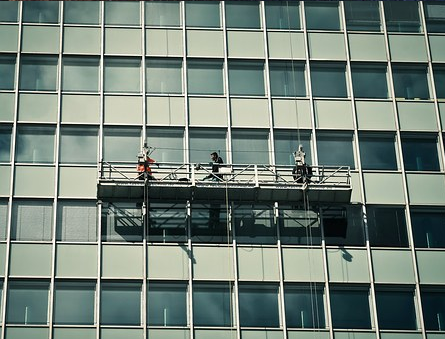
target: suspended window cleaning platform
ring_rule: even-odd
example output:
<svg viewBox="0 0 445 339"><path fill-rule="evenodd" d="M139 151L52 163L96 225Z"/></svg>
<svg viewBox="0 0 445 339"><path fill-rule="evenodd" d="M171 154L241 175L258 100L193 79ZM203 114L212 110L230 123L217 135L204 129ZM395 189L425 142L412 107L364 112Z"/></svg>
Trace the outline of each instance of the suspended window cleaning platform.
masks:
<svg viewBox="0 0 445 339"><path fill-rule="evenodd" d="M305 194L311 203L349 203L352 189L351 184L349 167L312 166L312 175L308 178L293 172L294 166L264 165L245 165L223 164L219 165L219 173L212 173L212 165L165 163L150 164L151 175L137 172L135 163L113 162L102 161L100 165L98 184L98 199L104 201L143 201L144 197L148 200L154 201L165 200L219 200L269 202L285 202L289 203L303 201Z"/></svg>

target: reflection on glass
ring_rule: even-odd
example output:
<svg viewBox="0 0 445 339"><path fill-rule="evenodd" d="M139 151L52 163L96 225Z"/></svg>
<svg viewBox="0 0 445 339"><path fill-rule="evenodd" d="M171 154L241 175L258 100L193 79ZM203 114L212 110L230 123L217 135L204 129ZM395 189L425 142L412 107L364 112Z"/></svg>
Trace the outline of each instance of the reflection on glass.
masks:
<svg viewBox="0 0 445 339"><path fill-rule="evenodd" d="M273 207L264 205L250 205L247 204L243 205L238 205L234 207L232 219L235 225L235 232L238 243L244 243L253 244L257 243L266 244L275 244L277 241L277 230L274 222Z"/></svg>
<svg viewBox="0 0 445 339"><path fill-rule="evenodd" d="M15 200L13 203L11 237L13 240L36 241L52 240L53 210L53 203L50 201L37 199L35 200Z"/></svg>
<svg viewBox="0 0 445 339"><path fill-rule="evenodd" d="M410 67L395 65L393 68L393 78L395 94L396 98L413 99L429 99L430 97L427 72L427 67Z"/></svg>
<svg viewBox="0 0 445 339"><path fill-rule="evenodd" d="M348 97L348 93L346 85L345 65L340 63L323 64L313 63L311 66L311 78L312 90L313 96L318 97L340 97L344 98Z"/></svg>
<svg viewBox="0 0 445 339"><path fill-rule="evenodd" d="M349 206L345 208L332 208L323 210L323 228L326 245L351 246L364 246L365 242L363 218L361 207ZM347 258L348 252L344 253L344 257Z"/></svg>
<svg viewBox="0 0 445 339"><path fill-rule="evenodd" d="M381 25L379 9L379 2L363 1L345 1L344 4L347 30L364 31L381 31Z"/></svg>
<svg viewBox="0 0 445 339"><path fill-rule="evenodd" d="M426 20L427 31L430 33L445 33L445 5L443 2L433 1L425 1L423 2Z"/></svg>
<svg viewBox="0 0 445 339"><path fill-rule="evenodd" d="M147 144L156 149L151 156L158 162L178 162L182 163L184 160L184 129L169 129L155 128L151 128L147 130Z"/></svg>
<svg viewBox="0 0 445 339"><path fill-rule="evenodd" d="M354 161L354 156L352 139L352 135L344 134L318 133L317 138L317 146L319 162L320 165L335 166L348 166L353 169L355 168Z"/></svg>
<svg viewBox="0 0 445 339"><path fill-rule="evenodd" d="M367 170L396 170L398 169L395 145L395 136L393 135L360 134L359 137L360 155L361 159L362 169Z"/></svg>
<svg viewBox="0 0 445 339"><path fill-rule="evenodd" d="M311 147L311 137L309 131L275 131L274 134L275 143L274 141L275 151L275 163L278 165L295 165L295 159L293 153L297 151L300 144L301 144L306 155L305 160L307 164L312 164Z"/></svg>
<svg viewBox="0 0 445 339"><path fill-rule="evenodd" d="M104 2L105 10L105 25L140 25L140 1L119 1L113 2Z"/></svg>
<svg viewBox="0 0 445 339"><path fill-rule="evenodd" d="M280 230L280 239L283 244L310 245L321 245L321 236L320 223L318 217L318 213L314 210L307 210L302 207L292 207L282 206L279 210L279 219L278 219Z"/></svg>
<svg viewBox="0 0 445 339"><path fill-rule="evenodd" d="M232 134L232 158L234 164L269 164L269 147L268 132L262 131L234 130Z"/></svg>
<svg viewBox="0 0 445 339"><path fill-rule="evenodd" d="M437 211L421 211L411 210L411 221L413 232L414 242L415 248L445 248L445 213Z"/></svg>
<svg viewBox="0 0 445 339"><path fill-rule="evenodd" d="M220 18L220 1L196 1L194 2L185 2L186 16L186 26L193 27L221 27Z"/></svg>
<svg viewBox="0 0 445 339"><path fill-rule="evenodd" d="M340 22L338 6L338 1L324 1L320 2L310 1L305 1L306 26L308 30L340 30Z"/></svg>
<svg viewBox="0 0 445 339"><path fill-rule="evenodd" d="M415 330L418 328L417 323L413 292L409 291L385 290L376 290L376 297L377 313L380 329L387 330Z"/></svg>
<svg viewBox="0 0 445 339"><path fill-rule="evenodd" d="M220 95L224 94L223 75L223 65L222 61L213 62L207 61L190 61L187 66L187 74L188 94L199 94Z"/></svg>
<svg viewBox="0 0 445 339"><path fill-rule="evenodd" d="M102 209L102 214L101 218L102 222L102 240L109 242L133 242L142 241L143 231L142 204L113 202L115 203L104 203Z"/></svg>
<svg viewBox="0 0 445 339"><path fill-rule="evenodd" d="M148 325L161 326L187 326L187 288L185 284L173 284L149 283L148 288L147 299Z"/></svg>
<svg viewBox="0 0 445 339"><path fill-rule="evenodd" d="M388 98L389 96L387 82L387 78L386 65L376 66L352 65L352 79L354 95L357 98Z"/></svg>
<svg viewBox="0 0 445 339"><path fill-rule="evenodd" d="M438 99L445 99L445 68L443 67L434 66L433 68L434 72L434 80L436 92L436 95ZM444 26L445 28L445 23Z"/></svg>
<svg viewBox="0 0 445 339"><path fill-rule="evenodd" d="M437 331L445 331L445 292L442 290L427 290L421 292L423 315L426 330Z"/></svg>
<svg viewBox="0 0 445 339"><path fill-rule="evenodd" d="M231 299L230 288L228 284L224 285L218 284L195 284L193 291L193 314L194 324L197 326L232 326L231 314Z"/></svg>
<svg viewBox="0 0 445 339"><path fill-rule="evenodd" d="M45 57L23 56L21 60L20 73L19 89L23 90L46 91L53 91L57 90L57 57Z"/></svg>
<svg viewBox="0 0 445 339"><path fill-rule="evenodd" d="M56 1L24 1L23 4L23 22L28 23L59 23L59 6L60 2Z"/></svg>
<svg viewBox="0 0 445 339"><path fill-rule="evenodd" d="M75 200L71 201L67 200L60 200L57 205L57 220L56 239L59 241L86 242L93 242L97 240L97 205L95 201L81 201Z"/></svg>
<svg viewBox="0 0 445 339"><path fill-rule="evenodd" d="M272 96L299 97L306 97L305 71L305 67L304 64L297 62L296 63L290 62L273 62L271 61L269 65L271 92Z"/></svg>
<svg viewBox="0 0 445 339"><path fill-rule="evenodd" d="M28 282L14 281L10 281L8 291L7 301L8 299L6 314L6 322L10 324L23 324L27 325L38 324L47 325L49 283L41 281Z"/></svg>
<svg viewBox="0 0 445 339"><path fill-rule="evenodd" d="M104 88L105 92L134 92L139 93L141 90L141 76L140 72L141 60L137 58L105 58L104 83Z"/></svg>
<svg viewBox="0 0 445 339"><path fill-rule="evenodd" d="M43 127L19 126L17 131L16 150L16 162L31 163L54 163L54 147L55 127Z"/></svg>
<svg viewBox="0 0 445 339"><path fill-rule="evenodd" d="M226 21L226 28L244 28L257 29L261 28L260 12L259 5L259 1L224 1L225 5Z"/></svg>
<svg viewBox="0 0 445 339"><path fill-rule="evenodd" d="M330 293L333 328L350 329L372 329L369 301L369 291L367 290L341 289L333 288Z"/></svg>
<svg viewBox="0 0 445 339"><path fill-rule="evenodd" d="M126 161L135 163L137 159L137 155L140 150L140 138L141 130L138 128L104 128L104 138L103 142L104 152L104 161Z"/></svg>
<svg viewBox="0 0 445 339"><path fill-rule="evenodd" d="M278 288L274 286L246 285L239 285L239 307L240 325L243 327L280 327L278 304Z"/></svg>
<svg viewBox="0 0 445 339"><path fill-rule="evenodd" d="M426 135L425 137L419 136L402 136L402 147L405 170L414 171L440 171L440 166L438 156L437 143L437 139L436 135Z"/></svg>
<svg viewBox="0 0 445 339"><path fill-rule="evenodd" d="M264 75L264 64L261 62L243 62L233 61L229 63L229 89L230 95L240 95L263 96L265 95Z"/></svg>
<svg viewBox="0 0 445 339"><path fill-rule="evenodd" d="M301 28L300 23L299 2L295 1L265 1L266 21L266 25L268 29L294 29L296 30Z"/></svg>
<svg viewBox="0 0 445 339"><path fill-rule="evenodd" d="M97 163L97 153L98 133L97 128L85 128L81 127L79 128L61 127L60 146L60 153L59 160L61 163L80 164L93 164Z"/></svg>
<svg viewBox="0 0 445 339"><path fill-rule="evenodd" d="M6 126L1 126L0 129L0 162L10 162L11 160L11 139L12 127Z"/></svg>
<svg viewBox="0 0 445 339"><path fill-rule="evenodd" d="M149 93L174 94L182 94L182 61L178 59L164 60L166 59L147 59L146 66L146 91Z"/></svg>
<svg viewBox="0 0 445 339"><path fill-rule="evenodd" d="M79 325L94 325L95 287L93 283L81 282L72 283L64 282L56 283L54 295L54 324Z"/></svg>
<svg viewBox="0 0 445 339"><path fill-rule="evenodd" d="M15 77L15 57L5 56L0 56L0 90L12 90L14 89Z"/></svg>
<svg viewBox="0 0 445 339"><path fill-rule="evenodd" d="M141 323L141 285L138 283L103 283L101 291L101 303L100 307L101 311L100 323L103 325L130 325L139 326Z"/></svg>
<svg viewBox="0 0 445 339"><path fill-rule="evenodd" d="M191 234L193 242L218 243L227 243L228 239L228 235L230 232L227 217L227 204L217 201L210 204L193 204L191 214Z"/></svg>
<svg viewBox="0 0 445 339"><path fill-rule="evenodd" d="M321 284L315 284L310 286L305 285L285 286L285 296L284 294L285 301L286 323L288 327L295 328L325 328L324 295L324 290Z"/></svg>
<svg viewBox="0 0 445 339"><path fill-rule="evenodd" d="M95 58L63 58L62 75L62 91L81 91L98 92L99 86L99 59Z"/></svg>
<svg viewBox="0 0 445 339"><path fill-rule="evenodd" d="M393 1L383 1L384 10L386 22L386 25L388 32L421 32L421 26L419 13L418 2L410 1L405 2Z"/></svg>
<svg viewBox="0 0 445 339"><path fill-rule="evenodd" d="M407 233L405 212L404 208L398 207L388 207L368 206L367 211L368 227L370 246L391 247L408 247L408 237Z"/></svg>
<svg viewBox="0 0 445 339"><path fill-rule="evenodd" d="M179 1L145 1L145 24L149 26L168 26L177 27L181 26L181 22L180 9Z"/></svg>
<svg viewBox="0 0 445 339"><path fill-rule="evenodd" d="M211 161L210 154L213 152L217 152L220 157L222 157L223 161L227 161L226 150L226 130L216 129L189 129L190 155L190 162L195 163L208 163Z"/></svg>
<svg viewBox="0 0 445 339"><path fill-rule="evenodd" d="M17 1L0 1L0 22L17 22L18 18L18 6L19 2Z"/></svg>
<svg viewBox="0 0 445 339"><path fill-rule="evenodd" d="M148 223L149 227L148 232L149 241L160 242L183 242L187 241L187 228L186 230L187 223L186 204L185 203L150 203L148 207L148 212L149 216Z"/></svg>
<svg viewBox="0 0 445 339"><path fill-rule="evenodd" d="M70 1L64 3L64 24L100 24L101 22L100 11L101 3L97 1Z"/></svg>

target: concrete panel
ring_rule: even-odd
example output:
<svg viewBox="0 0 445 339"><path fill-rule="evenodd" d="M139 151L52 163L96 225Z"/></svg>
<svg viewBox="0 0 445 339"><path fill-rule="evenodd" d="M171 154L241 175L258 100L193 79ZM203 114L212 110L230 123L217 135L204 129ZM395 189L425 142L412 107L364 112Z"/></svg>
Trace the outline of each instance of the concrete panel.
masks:
<svg viewBox="0 0 445 339"><path fill-rule="evenodd" d="M382 333L381 331L380 335L380 339L421 339L423 338L421 333Z"/></svg>
<svg viewBox="0 0 445 339"><path fill-rule="evenodd" d="M416 253L417 261L420 283L429 284L445 284L445 252L427 251L422 251L418 250Z"/></svg>
<svg viewBox="0 0 445 339"><path fill-rule="evenodd" d="M149 338L154 339L188 339L190 338L190 334L189 330L179 329L148 329L147 333Z"/></svg>
<svg viewBox="0 0 445 339"><path fill-rule="evenodd" d="M314 105L316 121L316 128L342 129L353 129L352 108L350 101L337 101L315 100Z"/></svg>
<svg viewBox="0 0 445 339"><path fill-rule="evenodd" d="M222 31L216 31L194 30L187 30L187 55L190 57L196 56L215 57L224 57L224 37Z"/></svg>
<svg viewBox="0 0 445 339"><path fill-rule="evenodd" d="M364 173L364 179L365 199L368 204L405 204L404 190L403 187L402 175L397 173Z"/></svg>
<svg viewBox="0 0 445 339"><path fill-rule="evenodd" d="M229 280L234 279L233 256L233 247L219 246L217 247L194 247L192 252L193 272L193 278L196 279Z"/></svg>
<svg viewBox="0 0 445 339"><path fill-rule="evenodd" d="M18 120L21 121L44 122L49 122L56 123L58 116L58 98L57 94L20 94L19 99Z"/></svg>
<svg viewBox="0 0 445 339"><path fill-rule="evenodd" d="M98 275L98 249L97 245L63 244L58 244L56 248L56 266L55 273L56 277L73 277L96 278Z"/></svg>
<svg viewBox="0 0 445 339"><path fill-rule="evenodd" d="M335 249L327 249L328 272L329 276L329 281L334 282L344 282L353 283L370 282L367 254L366 250L359 250L340 248Z"/></svg>
<svg viewBox="0 0 445 339"><path fill-rule="evenodd" d="M411 174L407 174L407 183L409 199L410 204L429 205L445 205L445 176L441 174L417 174L413 173Z"/></svg>
<svg viewBox="0 0 445 339"><path fill-rule="evenodd" d="M231 110L232 124L235 127L270 127L270 122L268 104L267 99L230 99Z"/></svg>
<svg viewBox="0 0 445 339"><path fill-rule="evenodd" d="M445 36L441 35L431 35L430 37L429 35L429 40L431 55L432 61L437 62L445 62Z"/></svg>
<svg viewBox="0 0 445 339"><path fill-rule="evenodd" d="M375 281L378 283L414 283L415 281L413 264L411 252L408 250L372 250L371 254L372 256L374 275Z"/></svg>
<svg viewBox="0 0 445 339"><path fill-rule="evenodd" d="M356 104L357 124L359 129L386 130L395 130L396 128L394 111L393 106L391 102L362 101L356 101L355 104Z"/></svg>
<svg viewBox="0 0 445 339"><path fill-rule="evenodd" d="M242 247L238 247L237 253L238 257L239 269L238 275L240 280L267 281L274 281L279 280L279 272L278 268L279 264L278 256L278 252L276 248L248 247L244 246Z"/></svg>
<svg viewBox="0 0 445 339"><path fill-rule="evenodd" d="M71 197L94 198L97 196L97 179L98 173L96 167L60 167L59 172L59 193L58 193L60 197Z"/></svg>
<svg viewBox="0 0 445 339"><path fill-rule="evenodd" d="M10 190L11 170L11 166L0 166L0 196L9 196L10 194Z"/></svg>
<svg viewBox="0 0 445 339"><path fill-rule="evenodd" d="M102 245L102 277L107 278L113 277L128 278L143 278L144 258L143 247L134 245L130 246L120 245Z"/></svg>
<svg viewBox="0 0 445 339"><path fill-rule="evenodd" d="M241 330L241 339L283 339L283 332L281 331L261 330L253 331L255 330Z"/></svg>
<svg viewBox="0 0 445 339"><path fill-rule="evenodd" d="M188 262L189 264L189 253L185 244L180 246L148 246L148 277L151 279L174 279L181 280L188 279L189 275Z"/></svg>
<svg viewBox="0 0 445 339"><path fill-rule="evenodd" d="M280 127L287 128L292 127L312 129L312 124L310 104L309 100L279 99L272 99L272 103L273 119L274 127Z"/></svg>
<svg viewBox="0 0 445 339"><path fill-rule="evenodd" d="M282 253L283 261L284 281L324 281L324 276L322 250L320 249L290 248L283 248Z"/></svg>
<svg viewBox="0 0 445 339"><path fill-rule="evenodd" d="M354 332L350 331L352 332L334 332L334 339L376 339L376 333L366 333Z"/></svg>
<svg viewBox="0 0 445 339"><path fill-rule="evenodd" d="M304 41L304 34L297 32L287 32L284 31L280 32L267 32L269 55L270 58L297 59L306 59L306 53Z"/></svg>
<svg viewBox="0 0 445 339"><path fill-rule="evenodd" d="M50 53L55 54L59 53L60 33L60 27L30 26L24 26L22 29L22 52L27 52Z"/></svg>
<svg viewBox="0 0 445 339"><path fill-rule="evenodd" d="M397 102L398 117L399 116L400 129L405 131L409 130L414 131L438 131L437 121L436 117L436 113L434 103L414 102Z"/></svg>
<svg viewBox="0 0 445 339"><path fill-rule="evenodd" d="M146 44L146 55L167 56L183 56L183 50L182 29L178 30L170 29L147 29L145 38Z"/></svg>
<svg viewBox="0 0 445 339"><path fill-rule="evenodd" d="M352 188L351 199L351 203L364 203L364 201L362 201L362 191L360 181L360 175L361 174L352 172L351 175L351 184Z"/></svg>
<svg viewBox="0 0 445 339"><path fill-rule="evenodd" d="M106 328L102 328L100 331L100 338L103 339L123 339L121 338L130 339L143 339L144 335L144 333L142 329L118 329Z"/></svg>
<svg viewBox="0 0 445 339"><path fill-rule="evenodd" d="M107 124L117 124L122 125L129 124L134 125L134 124L138 125L142 124L143 118L143 98L138 96L105 96L104 101L104 122Z"/></svg>
<svg viewBox="0 0 445 339"><path fill-rule="evenodd" d="M287 335L288 339L309 339L307 338L316 339L327 339L331 338L329 332L325 331L321 331L317 329L316 331L312 330L313 331L288 331Z"/></svg>
<svg viewBox="0 0 445 339"><path fill-rule="evenodd" d="M78 338L87 339L95 339L96 337L96 329L92 328L54 328L53 331L53 339L80 339Z"/></svg>
<svg viewBox="0 0 445 339"><path fill-rule="evenodd" d="M11 244L10 263L10 276L24 276L45 277L49 277L51 274L52 252L52 244L19 244L15 243Z"/></svg>
<svg viewBox="0 0 445 339"><path fill-rule="evenodd" d="M1 25L0 28L0 35L3 39L0 39L0 51L5 52L17 52L18 48L18 25Z"/></svg>
<svg viewBox="0 0 445 339"><path fill-rule="evenodd" d="M7 327L5 333L5 337L8 339L22 339L26 338L39 339L48 339L49 337L49 328L27 327Z"/></svg>
<svg viewBox="0 0 445 339"><path fill-rule="evenodd" d="M185 126L184 97L147 97L147 124L150 125L178 126Z"/></svg>
<svg viewBox="0 0 445 339"><path fill-rule="evenodd" d="M308 33L308 37L309 53L311 59L317 59L340 60L346 60L346 55L345 42L343 33L339 33Z"/></svg>
<svg viewBox="0 0 445 339"><path fill-rule="evenodd" d="M383 34L367 34L349 33L348 36L349 44L349 48L351 60L358 61L385 61L387 60L385 39Z"/></svg>
<svg viewBox="0 0 445 339"><path fill-rule="evenodd" d="M19 196L44 197L53 197L55 193L54 191L55 185L55 167L37 166L16 166L15 172L14 195Z"/></svg>
<svg viewBox="0 0 445 339"><path fill-rule="evenodd" d="M100 97L97 95L62 95L61 121L65 123L69 123L98 124L100 121L101 108L100 107Z"/></svg>
<svg viewBox="0 0 445 339"><path fill-rule="evenodd" d="M135 29L113 28L105 28L105 53L108 54L133 55L140 55L142 52L142 32L140 28Z"/></svg>
<svg viewBox="0 0 445 339"><path fill-rule="evenodd" d="M389 34L388 39L390 52L392 61L404 61L423 62L427 62L427 55L425 39L423 35L398 35Z"/></svg>
<svg viewBox="0 0 445 339"><path fill-rule="evenodd" d="M252 32L232 31L227 32L228 57L249 58L264 58L264 38L262 32Z"/></svg>
<svg viewBox="0 0 445 339"><path fill-rule="evenodd" d="M225 127L228 125L227 108L226 98L205 98L191 97L188 99L189 105L189 124L192 126L212 126Z"/></svg>
<svg viewBox="0 0 445 339"><path fill-rule="evenodd" d="M65 53L88 54L100 54L101 40L101 28L79 27L64 27L63 52Z"/></svg>
<svg viewBox="0 0 445 339"><path fill-rule="evenodd" d="M0 93L0 107L3 107L0 111L0 121L4 121L11 122L14 120L15 104L15 94L11 93Z"/></svg>
<svg viewBox="0 0 445 339"><path fill-rule="evenodd" d="M235 330L195 330L194 334L194 338L197 339L206 339L210 338L215 339L233 339L236 332Z"/></svg>
<svg viewBox="0 0 445 339"><path fill-rule="evenodd" d="M6 260L6 244L2 244L4 243L0 244L0 276L5 276Z"/></svg>

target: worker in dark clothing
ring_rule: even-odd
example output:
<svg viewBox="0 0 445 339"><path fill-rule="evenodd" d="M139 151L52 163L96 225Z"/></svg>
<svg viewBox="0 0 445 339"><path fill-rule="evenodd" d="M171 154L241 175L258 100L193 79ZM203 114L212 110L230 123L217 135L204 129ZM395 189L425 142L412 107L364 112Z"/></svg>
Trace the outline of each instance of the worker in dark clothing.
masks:
<svg viewBox="0 0 445 339"><path fill-rule="evenodd" d="M223 164L223 160L222 159L218 154L217 152L214 152L210 154L212 161L212 174L210 174L204 178L204 180L209 179L211 179L215 181L220 181L221 178L222 180L222 175L220 174L219 173L220 164Z"/></svg>

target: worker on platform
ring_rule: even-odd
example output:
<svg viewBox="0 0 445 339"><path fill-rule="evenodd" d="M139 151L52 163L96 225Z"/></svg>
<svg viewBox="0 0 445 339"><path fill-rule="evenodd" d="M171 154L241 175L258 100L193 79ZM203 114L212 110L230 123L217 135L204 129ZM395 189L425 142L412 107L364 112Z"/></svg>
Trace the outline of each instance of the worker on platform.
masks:
<svg viewBox="0 0 445 339"><path fill-rule="evenodd" d="M210 174L203 179L204 180L211 179L214 181L220 181L222 178L222 174L219 174L219 171L220 165L224 163L222 159L218 154L217 152L212 152L210 155L212 162L211 161L212 169L212 174Z"/></svg>
<svg viewBox="0 0 445 339"><path fill-rule="evenodd" d="M295 165L292 171L293 176L294 180L298 183L302 183L307 184L312 176L312 167L306 164L305 159L305 153L302 145L299 145L298 151L294 152Z"/></svg>
<svg viewBox="0 0 445 339"><path fill-rule="evenodd" d="M152 169L151 169L150 165L156 163L156 161L150 157L150 154L153 149L148 147L145 143L143 149L138 155L138 166L137 164L138 179L142 180L146 179L150 180L154 180L155 179L152 173Z"/></svg>

